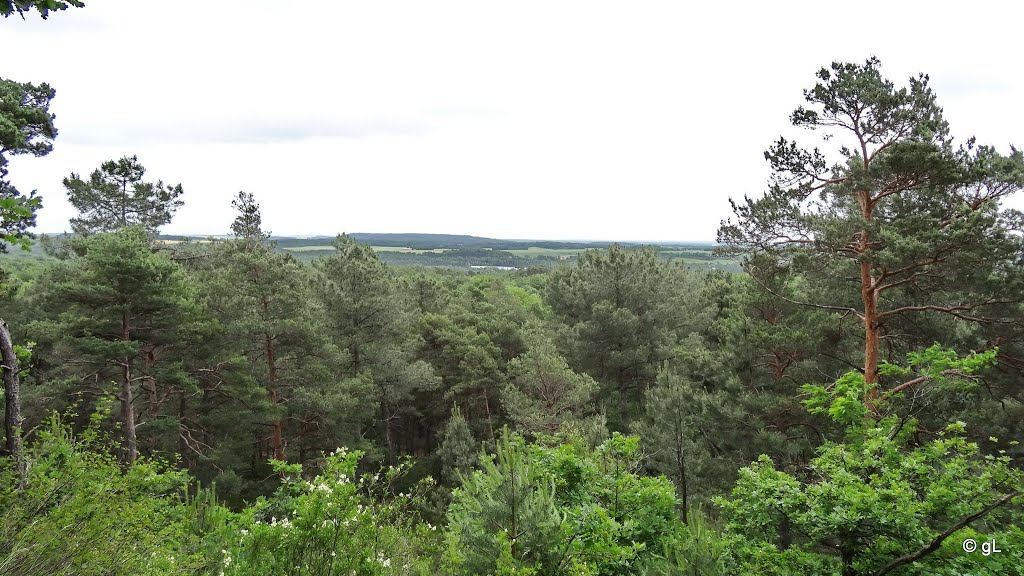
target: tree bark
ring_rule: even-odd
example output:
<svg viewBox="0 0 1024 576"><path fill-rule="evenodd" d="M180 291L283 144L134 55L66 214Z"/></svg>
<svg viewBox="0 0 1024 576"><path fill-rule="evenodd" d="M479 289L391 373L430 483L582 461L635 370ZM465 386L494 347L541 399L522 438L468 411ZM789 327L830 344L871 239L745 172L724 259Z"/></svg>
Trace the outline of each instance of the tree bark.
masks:
<svg viewBox="0 0 1024 576"><path fill-rule="evenodd" d="M269 398L275 410L281 401L278 386L278 374L272 336L265 331L263 335L268 371L268 380L267 385ZM283 425L280 418L276 418L271 424L271 445L274 454L273 458L280 461L285 461L285 453L283 435ZM261 299L261 306L264 320L269 319L269 299L264 295Z"/></svg>
<svg viewBox="0 0 1024 576"><path fill-rule="evenodd" d="M156 361L155 355L156 347L152 344L147 343L143 347L143 368L145 376L144 383L148 398L148 410L150 415L155 416L159 415L161 407L156 382L156 378L153 372Z"/></svg>
<svg viewBox="0 0 1024 576"><path fill-rule="evenodd" d="M495 438L493 425L491 417L491 412L489 404L489 398L487 392L486 387L481 387L480 391L483 402L483 405L488 425L489 432L491 440Z"/></svg>
<svg viewBox="0 0 1024 576"><path fill-rule="evenodd" d="M681 492L682 508L682 520L683 524L688 524L688 487L686 463L685 442L685 438L683 426L677 420L676 425L675 446L677 469L679 477L679 487Z"/></svg>
<svg viewBox="0 0 1024 576"><path fill-rule="evenodd" d="M267 359L268 371L268 392L270 400L275 410L280 401L280 397L277 383L278 377L275 355L272 340L269 334L264 334L265 351ZM284 461L285 457L283 434L283 426L280 418L275 418L271 425L271 443L274 459Z"/></svg>
<svg viewBox="0 0 1024 576"><path fill-rule="evenodd" d="M136 432L136 418L134 406L134 397L132 388L131 357L127 356L121 360L122 366L122 379L119 399L121 404L123 425L125 437L126 457L127 464L132 465L138 458L138 448ZM130 321L127 311L122 316L122 341L126 342L130 341Z"/></svg>
<svg viewBox="0 0 1024 576"><path fill-rule="evenodd" d="M6 322L0 319L0 360L2 364L5 398L5 418L6 450L14 460L19 481L19 486L23 485L25 472L22 445L21 430L23 422L21 414L19 367L17 357L14 351L12 339Z"/></svg>
<svg viewBox="0 0 1024 576"><path fill-rule="evenodd" d="M864 381L867 389L866 404L871 413L877 415L879 393L878 388L878 377L880 333L878 306L878 290L872 270L872 264L866 255L871 247L871 234L868 228L873 216L873 201L869 190L864 190L858 193L858 200L865 223L864 228L860 230L857 251L859 258L861 293L864 309L863 317L865 329ZM861 138L861 145L864 156L864 168L866 172L869 168L866 145Z"/></svg>
<svg viewBox="0 0 1024 576"><path fill-rule="evenodd" d="M878 308L877 304L878 296L877 291L873 285L874 281L869 261L862 260L860 264L861 278L861 289L864 308L865 344L864 377L865 386L869 388L867 394L867 404L872 413L876 412L879 393L877 386L878 378L880 334Z"/></svg>

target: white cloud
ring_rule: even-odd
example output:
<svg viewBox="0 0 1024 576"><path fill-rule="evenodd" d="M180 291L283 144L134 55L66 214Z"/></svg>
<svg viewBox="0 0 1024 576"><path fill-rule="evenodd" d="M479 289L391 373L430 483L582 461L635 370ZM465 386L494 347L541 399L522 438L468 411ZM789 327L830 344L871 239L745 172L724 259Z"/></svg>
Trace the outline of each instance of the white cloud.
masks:
<svg viewBox="0 0 1024 576"><path fill-rule="evenodd" d="M231 219L230 199L240 188L254 193L266 210L265 223L277 234L353 231L440 232L523 238L712 239L719 220L729 215L727 197L760 192L768 174L761 152L787 128L786 119L822 64L879 55L890 78L928 71L956 135L974 134L1003 148L1024 134L1024 116L1016 111L1024 96L1024 79L1017 73L1016 6L1005 2L963 4L867 2L834 6L822 3L536 2L333 2L286 10L279 1L206 2L202 10L185 10L180 3L90 0L85 8L56 14L48 21L9 19L0 23L7 44L24 47L5 59L4 77L53 84L58 94L53 105L60 134L50 157L15 159L11 176L22 189L38 188L45 198L39 230L64 230L73 211L62 198L61 178L74 171L86 174L108 159L137 153L152 177L184 184L187 205L165 231L175 233L223 233Z"/></svg>

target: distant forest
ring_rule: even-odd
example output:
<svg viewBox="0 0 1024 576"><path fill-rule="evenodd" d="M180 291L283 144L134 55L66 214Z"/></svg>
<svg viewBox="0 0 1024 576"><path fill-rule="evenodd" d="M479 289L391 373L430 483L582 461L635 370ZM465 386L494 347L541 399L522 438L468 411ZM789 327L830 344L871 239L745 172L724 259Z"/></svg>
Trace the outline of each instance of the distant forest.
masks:
<svg viewBox="0 0 1024 576"><path fill-rule="evenodd" d="M549 267L575 259L580 252L589 249L606 249L616 242L588 242L533 240L503 240L461 235L426 234L354 233L347 235L360 243L374 247L382 261L390 265L459 268L474 267L504 267L522 269L536 266ZM741 272L738 259L724 254L716 254L714 243L672 243L650 244L635 242L620 243L627 247L651 246L660 259L681 261L692 267L721 269L736 272ZM298 258L308 260L332 253L331 237L271 237L279 249L291 252ZM173 241L193 241L202 238L179 236L160 236L161 239Z"/></svg>

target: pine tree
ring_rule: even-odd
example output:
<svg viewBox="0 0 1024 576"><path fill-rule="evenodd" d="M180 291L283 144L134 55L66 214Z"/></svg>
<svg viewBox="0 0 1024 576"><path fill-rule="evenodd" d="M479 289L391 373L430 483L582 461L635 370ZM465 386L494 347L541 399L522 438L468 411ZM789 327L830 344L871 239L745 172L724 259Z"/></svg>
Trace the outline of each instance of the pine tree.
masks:
<svg viewBox="0 0 1024 576"><path fill-rule="evenodd" d="M598 388L597 383L588 375L573 372L551 343L540 339L527 353L510 361L509 368L510 380L502 395L503 406L509 417L521 431L532 434L541 433L552 434L559 431L564 424L577 422L589 408L589 401Z"/></svg>
<svg viewBox="0 0 1024 576"><path fill-rule="evenodd" d="M819 71L817 84L804 93L808 106L796 108L790 119L794 126L811 129L838 142L839 162L831 166L825 153L781 139L764 154L774 170L773 185L761 199L732 202L736 220L723 222L717 239L736 251L760 257L746 261L751 275L769 290L766 279L779 268L790 268L811 287L824 286L824 291L811 290L800 304L859 318L864 336L863 369L868 384L877 384L883 341L897 322L911 315L945 314L969 322L1002 322L1023 301L1016 267L1023 240L1015 233L1017 214L1000 209L1001 202L1024 187L1024 154L1015 149L1005 156L986 146L974 146L974 139L954 150L946 122L925 74L910 79L908 87L900 88L881 76L879 60L871 58L863 64L835 63ZM855 278L855 291L846 279ZM876 399L879 389L868 391Z"/></svg>
<svg viewBox="0 0 1024 576"><path fill-rule="evenodd" d="M414 358L417 343L413 340L411 307L398 287L396 278L379 259L370 247L359 244L350 237L341 235L334 242L335 253L313 263L317 276L316 286L326 314L327 333L336 347L347 353L348 361L344 373L351 378L365 378L372 382L377 403L377 422L382 425L384 443L390 455L396 455L400 449L401 432L408 422L419 417L413 402L416 392L436 389L439 380L428 363Z"/></svg>
<svg viewBox="0 0 1024 576"><path fill-rule="evenodd" d="M463 567L467 574L485 574L493 571L502 548L507 547L506 552L512 565L527 567L539 567L556 563L554 542L559 540L561 520L555 504L555 488L551 478L545 478L540 474L541 470L531 462L522 439L506 432L499 440L493 458L485 454L480 457L480 471L462 476L462 484L453 495L453 503L449 510L449 525L456 538L464 560Z"/></svg>
<svg viewBox="0 0 1024 576"><path fill-rule="evenodd" d="M35 225L35 214L41 207L41 200L34 191L26 196L18 190L7 180L9 156L28 154L38 157L44 156L52 151L52 143L58 132L53 123L54 115L48 111L55 92L48 84L35 85L0 79L0 253L7 251L7 245L12 244L27 248L29 240L34 237L29 229Z"/></svg>
<svg viewBox="0 0 1024 576"><path fill-rule="evenodd" d="M182 185L166 186L161 180L154 183L142 181L146 171L135 156L105 162L85 180L73 173L63 181L70 203L81 213L79 217L71 219L73 231L80 235L121 230L134 225L140 226L150 234L156 234L160 226L169 223L174 213L184 202L179 198L183 194Z"/></svg>
<svg viewBox="0 0 1024 576"><path fill-rule="evenodd" d="M178 264L151 250L149 234L140 227L130 227L116 234L103 234L74 240L72 244L76 257L55 266L39 284L43 287L42 300L54 316L36 323L30 328L45 340L67 350L63 370L67 375L81 379L96 394L105 393L108 378L117 382L116 396L120 404L120 414L125 442L125 460L132 464L140 453L137 436L139 388L144 389L148 416L159 419L163 404L177 388L172 382L181 379L181 375L173 375L170 390L161 390L158 383L161 352L193 337L189 331L198 314L194 287Z"/></svg>
<svg viewBox="0 0 1024 576"><path fill-rule="evenodd" d="M284 461L288 459L285 425L289 412L287 402L306 382L306 368L312 368L312 362L307 364L308 349L318 349L315 331L317 311L310 290L306 268L289 254L275 252L272 245L243 238L221 244L215 257L218 266L208 274L206 293L209 305L223 325L230 352L245 358L244 376L264 391L266 407L260 409L264 431L255 431L258 440L255 450L262 456Z"/></svg>
<svg viewBox="0 0 1024 576"><path fill-rule="evenodd" d="M449 488L454 487L459 474L467 475L478 460L479 444L474 438L468 424L457 405L451 409L451 415L445 427L443 436L435 454L440 464L440 477L443 484Z"/></svg>
<svg viewBox="0 0 1024 576"><path fill-rule="evenodd" d="M683 324L670 281L681 272L668 263L658 261L655 251L649 248L630 250L614 244L607 251L587 250L578 257L575 266L556 269L550 274L544 297L558 319L570 327L566 342L572 367L593 376L602 386L599 399L607 405L617 407L617 427L624 430L639 406L640 392L654 383L658 369L663 361L670 357L677 338L676 329Z"/></svg>
<svg viewBox="0 0 1024 576"><path fill-rule="evenodd" d="M262 242L270 237L270 232L262 229L262 219L260 207L251 193L240 191L232 202L232 206L238 213L231 225L231 232L237 238L258 242Z"/></svg>

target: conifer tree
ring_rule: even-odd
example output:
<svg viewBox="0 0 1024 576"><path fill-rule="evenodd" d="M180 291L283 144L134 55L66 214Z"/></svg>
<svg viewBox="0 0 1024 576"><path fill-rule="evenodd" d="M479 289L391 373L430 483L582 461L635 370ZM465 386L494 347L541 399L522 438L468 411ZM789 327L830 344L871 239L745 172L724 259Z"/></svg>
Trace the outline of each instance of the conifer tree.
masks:
<svg viewBox="0 0 1024 576"><path fill-rule="evenodd" d="M0 252L6 252L8 244L19 245L26 249L29 241L34 236L28 231L35 223L35 214L41 207L41 198L35 195L35 190L26 196L7 180L9 156L29 154L38 157L44 156L52 151L52 143L58 132L53 123L55 116L48 110L56 91L46 84L35 85L0 79Z"/></svg>
<svg viewBox="0 0 1024 576"><path fill-rule="evenodd" d="M445 427L441 441L437 448L436 455L440 465L440 474L442 483L449 488L454 487L459 474L468 474L477 461L479 450L479 444L474 438L468 424L457 405L451 409L451 415Z"/></svg>
<svg viewBox="0 0 1024 576"><path fill-rule="evenodd" d="M285 430L290 411L287 404L307 382L307 378L317 363L310 361L309 349L323 349L316 335L318 311L311 292L306 269L290 254L276 252L273 245L264 242L265 235L259 227L259 209L249 196L234 204L240 212L231 229L241 236L218 247L215 268L209 272L206 294L210 307L224 326L229 356L244 358L244 367L239 375L263 390L265 403L252 406L259 412L261 430L254 431L257 441L254 447L262 462L268 457L283 461L288 459L288 441Z"/></svg>
<svg viewBox="0 0 1024 576"><path fill-rule="evenodd" d="M350 237L341 235L334 242L335 253L314 263L317 276L316 286L326 314L326 329L335 346L348 354L344 373L349 378L367 378L374 386L378 412L376 421L383 427L383 439L390 455L399 453L401 431L418 415L413 400L417 391L428 391L436 388L438 381L429 363L414 358L417 344L413 338L410 304L398 288L396 278L379 259L370 247L359 244Z"/></svg>
<svg viewBox="0 0 1024 576"><path fill-rule="evenodd" d="M568 326L567 345L572 367L590 375L602 384L600 399L608 405L617 407L618 427L625 430L639 403L640 391L654 383L658 368L669 357L678 338L675 329L683 323L679 321L681 308L677 306L670 283L676 272L670 264L659 262L653 249L647 248L631 250L613 244L607 251L587 250L578 257L575 266L559 268L551 273L545 292L545 299L558 319Z"/></svg>
<svg viewBox="0 0 1024 576"><path fill-rule="evenodd" d="M141 395L148 400L147 415L159 418L162 405L177 387L169 383L169 390L160 390L158 369L162 350L174 347L195 335L188 333L198 314L195 289L179 265L162 254L152 252L148 233L140 227L130 227L116 234L103 234L71 242L76 257L57 265L40 284L45 287L41 296L53 317L33 323L32 330L67 354L63 370L66 375L80 380L96 394L107 392L106 383L115 381L125 444L125 460L132 464L139 454L138 427L138 400ZM175 382L184 376L164 374Z"/></svg>
<svg viewBox="0 0 1024 576"><path fill-rule="evenodd" d="M63 181L70 202L80 213L79 217L71 219L72 229L76 234L85 235L101 232L118 231L136 224L151 234L156 234L160 226L169 223L174 213L184 203L179 197L184 193L181 184L170 186L160 181L153 183L143 181L146 170L135 156L105 162L85 180L74 172Z"/></svg>
<svg viewBox="0 0 1024 576"><path fill-rule="evenodd" d="M552 434L558 432L564 424L577 422L587 410L592 395L596 392L598 385L589 375L576 373L572 371L550 342L540 340L523 355L509 362L509 382L504 389L502 397L504 409L522 432L533 434L540 433Z"/></svg>
<svg viewBox="0 0 1024 576"><path fill-rule="evenodd" d="M999 205L1024 186L1024 154L1014 148L1006 156L987 146L975 146L973 138L958 149L953 147L948 127L926 74L911 78L908 87L898 88L880 74L880 61L872 57L863 64L835 63L818 71L818 84L803 93L808 104L793 111L791 122L840 143L833 155L780 138L765 154L774 172L772 186L762 198L732 202L735 220L722 222L718 241L742 253L763 256L746 262L749 272L767 289L766 271L790 268L811 286L822 286L836 290L807 294L805 299L786 298L816 308L835 312L838 318L852 315L861 321L864 338L862 369L869 384L877 384L883 341L896 321L909 315L945 314L969 322L1005 322L1022 299L1018 286L1019 269L1013 265L1021 251L1021 238L1014 232L1020 215ZM877 399L878 389L867 392Z"/></svg>

